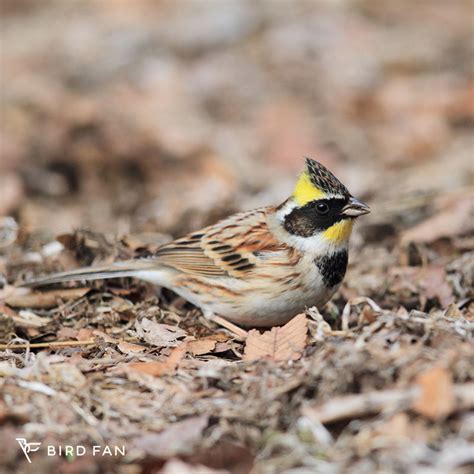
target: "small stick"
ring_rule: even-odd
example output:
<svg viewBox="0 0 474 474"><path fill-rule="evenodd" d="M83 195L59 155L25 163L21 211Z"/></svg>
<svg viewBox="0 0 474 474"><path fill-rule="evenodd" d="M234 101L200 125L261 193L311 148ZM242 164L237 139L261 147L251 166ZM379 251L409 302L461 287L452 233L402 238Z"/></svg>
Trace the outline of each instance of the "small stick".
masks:
<svg viewBox="0 0 474 474"><path fill-rule="evenodd" d="M247 331L246 331L232 323L219 316L212 314L207 316L210 320L223 327L231 332L236 335L240 339L244 340L246 339L248 334Z"/></svg>
<svg viewBox="0 0 474 474"><path fill-rule="evenodd" d="M388 407L403 407L407 408L411 407L416 399L420 396L422 388L416 385L405 389L393 389L378 391L373 391L360 394L340 395L320 404L306 406L303 410L303 414L309 418L324 424L333 423L341 420L348 419L358 418L370 415L375 415L381 412ZM456 398L456 403L452 408L451 412L459 411L465 409L470 409L474 407L474 383L466 383L464 384L458 384L453 386L453 391Z"/></svg>
<svg viewBox="0 0 474 474"><path fill-rule="evenodd" d="M48 348L73 347L82 346L87 346L97 344L97 340L93 338L85 340L79 341L74 340L62 341L57 341L36 343L14 344L0 344L0 350L8 350L6 349L15 350L27 349ZM137 342L137 338L132 337L128 337L123 339L123 341L130 342Z"/></svg>

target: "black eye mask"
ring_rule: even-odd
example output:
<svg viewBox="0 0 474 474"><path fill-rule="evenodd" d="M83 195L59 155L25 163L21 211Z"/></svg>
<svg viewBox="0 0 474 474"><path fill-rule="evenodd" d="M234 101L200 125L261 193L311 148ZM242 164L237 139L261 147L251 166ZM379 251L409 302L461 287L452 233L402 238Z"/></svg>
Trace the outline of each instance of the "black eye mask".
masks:
<svg viewBox="0 0 474 474"><path fill-rule="evenodd" d="M305 237L309 237L315 234L326 230L336 223L347 217L341 214L343 207L348 203L347 199L334 198L312 201L305 205L294 209L285 217L284 224L285 229L291 234Z"/></svg>

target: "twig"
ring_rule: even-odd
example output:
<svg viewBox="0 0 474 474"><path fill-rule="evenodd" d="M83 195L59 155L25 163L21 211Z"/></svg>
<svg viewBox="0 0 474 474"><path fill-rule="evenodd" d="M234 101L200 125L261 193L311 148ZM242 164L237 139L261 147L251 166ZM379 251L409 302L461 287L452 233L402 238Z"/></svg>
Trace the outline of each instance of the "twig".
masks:
<svg viewBox="0 0 474 474"><path fill-rule="evenodd" d="M217 315L208 315L207 318L212 321L228 330L242 340L246 340L248 333L246 331L232 323Z"/></svg>
<svg viewBox="0 0 474 474"><path fill-rule="evenodd" d="M0 344L0 350L19 350L26 349L49 348L71 347L86 346L93 345L98 343L97 338L90 338L90 339L79 341L75 340L61 341L57 341L36 343L14 344ZM122 339L123 341L130 342L138 342L137 338L133 337L127 337Z"/></svg>
<svg viewBox="0 0 474 474"><path fill-rule="evenodd" d="M418 386L414 386L406 389L375 391L354 395L339 396L324 403L316 406L308 406L303 409L303 414L313 420L323 423L331 423L346 419L350 419L377 414L390 407L401 407L408 408L412 406L415 400L420 396L422 388ZM467 383L454 385L453 390L456 401L452 411L457 411L474 407L474 383Z"/></svg>

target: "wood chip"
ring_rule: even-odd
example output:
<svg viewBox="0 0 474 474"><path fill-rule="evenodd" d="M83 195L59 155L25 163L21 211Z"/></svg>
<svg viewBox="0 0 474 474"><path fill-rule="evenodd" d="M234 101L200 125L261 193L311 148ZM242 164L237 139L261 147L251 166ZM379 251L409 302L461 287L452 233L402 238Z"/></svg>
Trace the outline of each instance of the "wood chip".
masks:
<svg viewBox="0 0 474 474"><path fill-rule="evenodd" d="M304 349L306 343L307 325L306 315L303 313L296 316L283 327L274 327L269 331L262 333L255 329L248 332L243 360L255 360L265 358L269 358L275 361L281 361L296 360L300 358Z"/></svg>

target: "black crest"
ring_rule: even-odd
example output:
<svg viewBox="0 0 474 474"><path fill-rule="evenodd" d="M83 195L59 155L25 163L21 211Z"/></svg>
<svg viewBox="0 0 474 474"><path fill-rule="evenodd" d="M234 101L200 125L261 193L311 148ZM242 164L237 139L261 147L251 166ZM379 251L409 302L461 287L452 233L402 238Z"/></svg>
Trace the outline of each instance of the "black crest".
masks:
<svg viewBox="0 0 474 474"><path fill-rule="evenodd" d="M314 160L309 158L305 158L308 173L313 184L319 189L326 193L340 195L345 197L351 196L348 190L325 166Z"/></svg>

